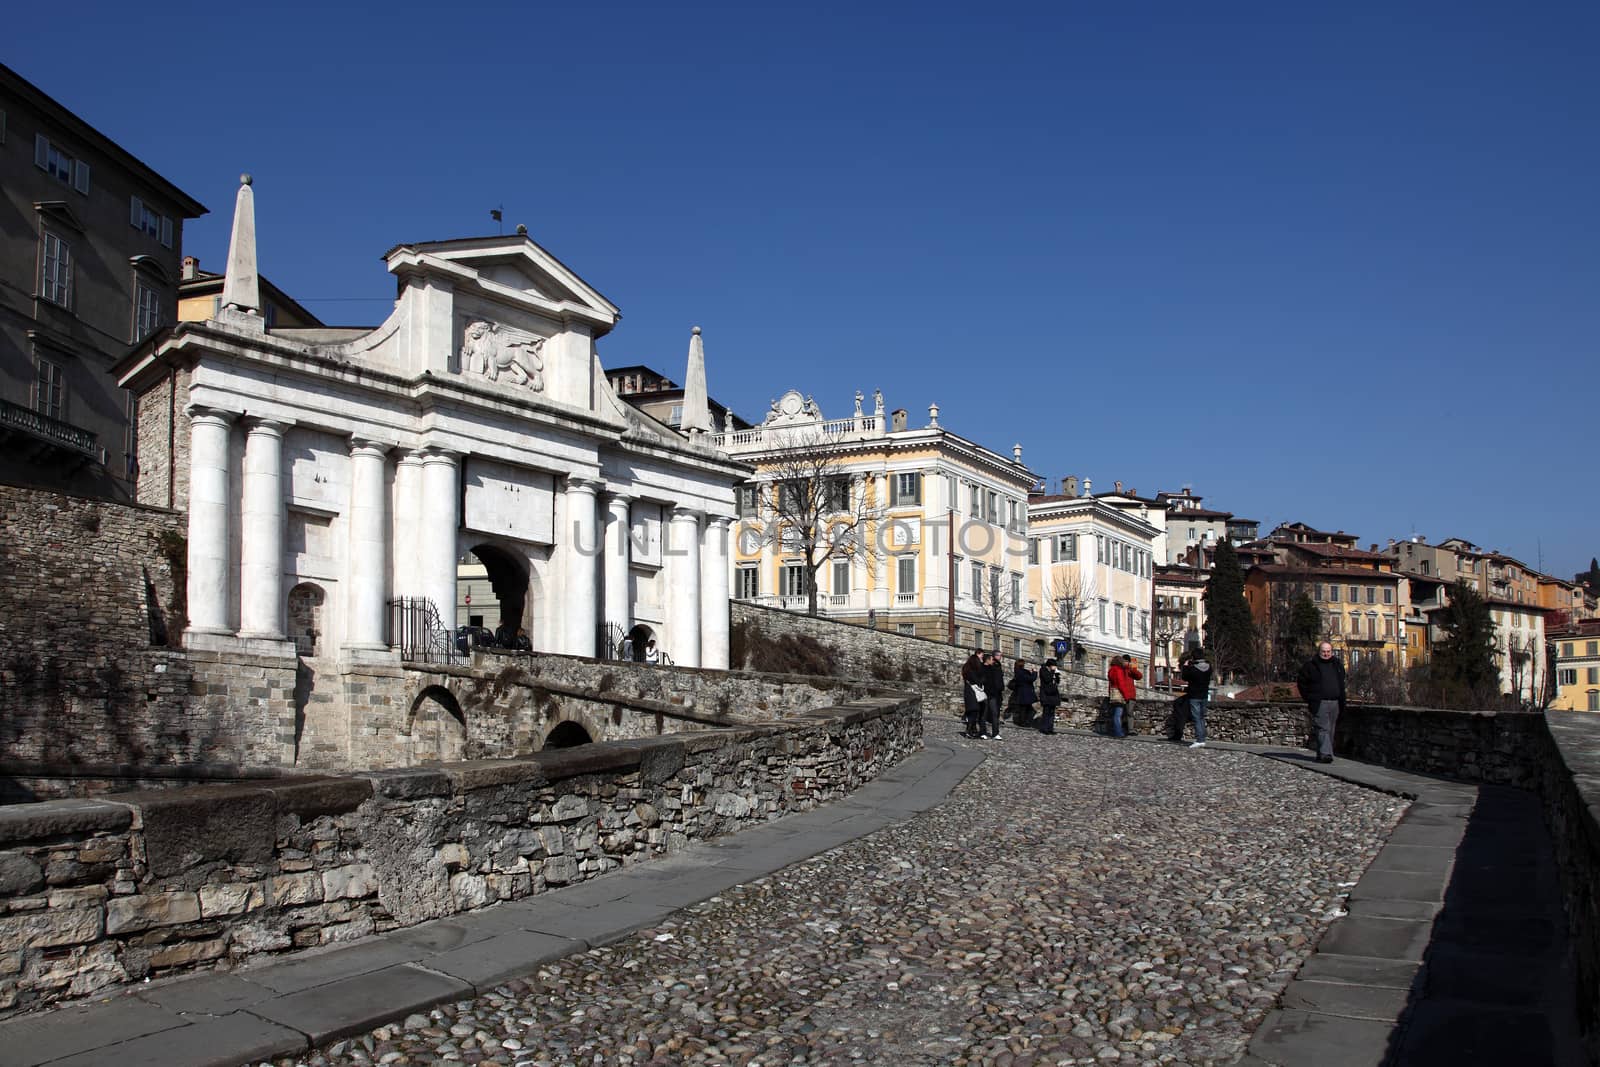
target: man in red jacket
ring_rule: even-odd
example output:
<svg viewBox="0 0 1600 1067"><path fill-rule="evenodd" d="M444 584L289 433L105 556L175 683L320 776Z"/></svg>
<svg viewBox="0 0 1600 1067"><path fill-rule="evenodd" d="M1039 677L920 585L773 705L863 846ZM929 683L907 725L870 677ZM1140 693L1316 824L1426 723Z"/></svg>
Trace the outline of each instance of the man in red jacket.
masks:
<svg viewBox="0 0 1600 1067"><path fill-rule="evenodd" d="M1108 696L1111 712L1111 736L1121 738L1127 735L1125 715L1127 706L1135 697L1136 691L1135 683L1143 677L1135 662L1128 655L1114 657L1108 672L1109 692Z"/></svg>

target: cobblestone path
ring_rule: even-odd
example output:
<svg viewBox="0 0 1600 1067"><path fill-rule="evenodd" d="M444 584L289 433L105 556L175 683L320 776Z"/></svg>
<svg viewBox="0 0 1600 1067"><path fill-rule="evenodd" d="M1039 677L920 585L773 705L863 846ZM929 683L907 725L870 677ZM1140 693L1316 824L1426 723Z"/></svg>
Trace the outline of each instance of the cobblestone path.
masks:
<svg viewBox="0 0 1600 1067"><path fill-rule="evenodd" d="M1405 807L1403 801L1243 753L1009 730L1000 742L981 741L989 757L939 808L681 912L635 937L559 961L478 999L451 1004L284 1064L467 1062L518 1065L764 1064L1212 1064L1233 1060L1341 905L1343 888L1362 872ZM954 737L960 724L938 719L928 730Z"/></svg>

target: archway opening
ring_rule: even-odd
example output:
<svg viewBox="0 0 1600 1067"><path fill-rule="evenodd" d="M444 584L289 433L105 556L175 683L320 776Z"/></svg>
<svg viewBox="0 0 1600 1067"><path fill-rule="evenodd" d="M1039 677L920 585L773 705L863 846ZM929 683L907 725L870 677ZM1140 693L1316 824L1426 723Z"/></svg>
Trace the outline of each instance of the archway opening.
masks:
<svg viewBox="0 0 1600 1067"><path fill-rule="evenodd" d="M458 570L459 599L455 621L458 644L463 644L469 627L473 644L527 651L531 649L530 570L526 560L499 546L483 543L472 547L461 560Z"/></svg>
<svg viewBox="0 0 1600 1067"><path fill-rule="evenodd" d="M450 762L464 759L466 751L466 727L464 714L454 695L446 688L439 686L429 686L419 693L408 714L407 731L412 738L411 752L414 762Z"/></svg>
<svg viewBox="0 0 1600 1067"><path fill-rule="evenodd" d="M564 721L556 726L547 737L544 744L544 749L557 749L589 744L594 740L584 727L574 721Z"/></svg>
<svg viewBox="0 0 1600 1067"><path fill-rule="evenodd" d="M649 652L657 638L652 628L644 624L636 624L626 635L627 642L625 658L629 658L636 662L647 662Z"/></svg>

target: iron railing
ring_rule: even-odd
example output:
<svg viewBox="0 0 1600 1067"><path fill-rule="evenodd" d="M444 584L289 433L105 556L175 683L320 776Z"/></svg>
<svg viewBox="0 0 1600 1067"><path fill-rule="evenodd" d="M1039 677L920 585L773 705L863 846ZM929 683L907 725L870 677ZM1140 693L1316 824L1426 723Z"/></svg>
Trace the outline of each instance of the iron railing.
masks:
<svg viewBox="0 0 1600 1067"><path fill-rule="evenodd" d="M427 597L400 597L388 603L390 614L390 644L399 648L402 660L418 662L450 662L457 657L454 636L444 623L435 605Z"/></svg>
<svg viewBox="0 0 1600 1067"><path fill-rule="evenodd" d="M96 434L71 424L0 398L0 425L17 429L66 447L95 459L100 457Z"/></svg>

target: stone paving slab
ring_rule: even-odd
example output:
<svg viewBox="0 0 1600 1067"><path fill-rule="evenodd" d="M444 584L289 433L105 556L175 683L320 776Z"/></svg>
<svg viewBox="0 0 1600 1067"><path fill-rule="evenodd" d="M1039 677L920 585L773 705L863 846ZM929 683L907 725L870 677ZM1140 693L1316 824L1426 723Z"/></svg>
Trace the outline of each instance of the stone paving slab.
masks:
<svg viewBox="0 0 1600 1067"><path fill-rule="evenodd" d="M510 978L527 973L531 967L589 948L587 942L568 937L524 930L501 934L489 940L452 951L429 956L425 965L428 970L439 972L467 983L477 989L490 988Z"/></svg>
<svg viewBox="0 0 1600 1067"><path fill-rule="evenodd" d="M1340 954L1414 961L1421 961L1428 945L1432 928L1432 922L1353 915L1345 917L1331 928L1319 944L1318 949Z"/></svg>
<svg viewBox="0 0 1600 1067"><path fill-rule="evenodd" d="M184 1025L184 1020L159 1007L134 998L126 998L99 1005L72 1005L48 1012L14 1018L0 1026L0 1063L43 1063L133 1038L169 1030Z"/></svg>
<svg viewBox="0 0 1600 1067"><path fill-rule="evenodd" d="M442 1002L474 994L475 989L470 983L409 964L401 964L337 981L259 1004L251 1009L252 1014L298 1031L316 1045L366 1031L390 1019L424 1010Z"/></svg>
<svg viewBox="0 0 1600 1067"><path fill-rule="evenodd" d="M246 980L265 987L279 994L292 994L354 976L377 971L397 964L412 962L427 955L427 950L419 946L388 938L378 938L346 946L306 953L284 962L243 968L233 973Z"/></svg>
<svg viewBox="0 0 1600 1067"><path fill-rule="evenodd" d="M1391 1025L1396 1024L1407 1006L1410 990L1390 987L1309 980L1303 978L1292 984L1282 997L1282 1007L1289 1009L1298 1009L1349 1018L1384 1021Z"/></svg>
<svg viewBox="0 0 1600 1067"><path fill-rule="evenodd" d="M246 980L238 973L217 973L203 983L180 978L139 987L134 993L138 998L173 1013L188 1016L226 1016L279 995L269 988Z"/></svg>
<svg viewBox="0 0 1600 1067"><path fill-rule="evenodd" d="M1297 977L1311 980L1336 981L1359 985L1407 990L1412 988L1422 967L1417 962L1342 955L1330 952L1318 951L1311 956L1302 967Z"/></svg>
<svg viewBox="0 0 1600 1067"><path fill-rule="evenodd" d="M1393 871L1447 875L1455 862L1456 846L1445 847L1390 843L1383 846L1368 871Z"/></svg>
<svg viewBox="0 0 1600 1067"><path fill-rule="evenodd" d="M242 1012L217 1018L212 1018L52 1061L51 1067L141 1067L225 1067L301 1051L308 1047L307 1037L296 1030Z"/></svg>
<svg viewBox="0 0 1600 1067"><path fill-rule="evenodd" d="M1251 1042L1249 1054L1259 1062L1279 1067L1286 1065L1305 1065L1309 1067L1382 1067L1388 1054L1394 1027L1391 1022L1349 1018L1285 1007L1270 1013Z"/></svg>

